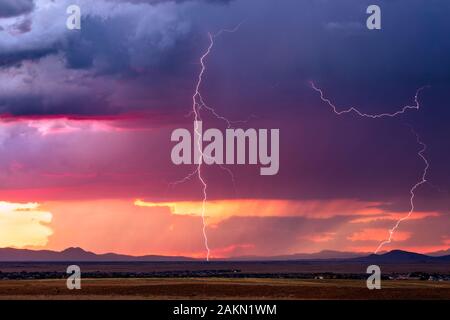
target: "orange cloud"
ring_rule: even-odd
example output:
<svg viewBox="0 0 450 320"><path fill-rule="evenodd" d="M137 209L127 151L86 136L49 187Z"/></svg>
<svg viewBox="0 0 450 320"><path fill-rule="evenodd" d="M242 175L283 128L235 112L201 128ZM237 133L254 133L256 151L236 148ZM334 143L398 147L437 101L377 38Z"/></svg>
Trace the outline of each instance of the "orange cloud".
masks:
<svg viewBox="0 0 450 320"><path fill-rule="evenodd" d="M359 232L356 232L346 238L349 240L352 241L381 241L385 240L389 238L389 229L373 228L368 228L370 229L365 229ZM405 241L411 237L411 234L412 233L398 230L393 234L392 241Z"/></svg>
<svg viewBox="0 0 450 320"><path fill-rule="evenodd" d="M328 242L334 239L336 234L335 232L325 232L323 233L315 234L303 237L300 238L305 239L317 243Z"/></svg>
<svg viewBox="0 0 450 320"><path fill-rule="evenodd" d="M227 218L234 216L256 216L260 217L279 216L299 216L318 219L324 219L336 216L359 215L381 215L386 213L382 209L376 208L382 203L358 201L350 199L323 201L325 200L295 200L273 199L227 199L225 200L209 200L206 204L206 214L208 223L217 223ZM139 199L134 202L135 206L146 207L168 207L172 213L178 215L194 215L198 216L201 214L202 202L198 201L158 202L147 202Z"/></svg>
<svg viewBox="0 0 450 320"><path fill-rule="evenodd" d="M376 215L365 217L358 218L351 221L349 222L354 223L366 223L383 220L391 220L396 221L408 215L408 213L406 212L384 212L384 213L380 215ZM419 220L424 219L428 217L437 217L441 215L437 212L413 212L408 218L408 220Z"/></svg>
<svg viewBox="0 0 450 320"><path fill-rule="evenodd" d="M4 203L0 221L7 220L11 223L5 227L11 234L8 242L0 242L1 246L43 246L47 249L61 250L71 246L80 246L87 250L99 253L112 252L140 255L146 254L183 255L201 258L205 258L205 248L202 233L202 222L199 213L201 202L154 202L136 201L126 199L101 199L93 201L68 200L48 202L39 204ZM306 201L250 199L238 199L234 200L215 200L207 204L208 219L207 230L212 257L220 258L230 256L253 255L274 255L325 250L358 251L373 252L379 242L388 238L388 228L381 228L369 222L363 230L360 225L347 222L358 214L372 217L374 211L378 215L388 215L371 204L352 200L326 201L314 200ZM404 229L402 224L395 234L393 244L382 249L388 250L396 248L415 249L406 246L419 244L416 234L410 234L411 229ZM15 217L20 216L25 217L35 211L39 213L34 221L30 216L19 226L31 226L27 232L23 232L19 239L11 237L21 234L18 228L10 227L13 217L3 218L6 212ZM439 237L439 243L426 242L440 246L435 248L427 247L417 249L427 253L433 249L447 249L449 238L444 234L434 235L436 231L430 226L427 231L434 238ZM442 224L440 219L429 219L431 223ZM6 235L0 230L0 239ZM45 213L43 208L49 211L47 219Z"/></svg>
<svg viewBox="0 0 450 320"><path fill-rule="evenodd" d="M252 249L256 246L252 244L235 244L224 247L218 248L214 248L211 252L211 257L214 258L223 258L233 256L238 256L237 252L239 252L239 250L246 249ZM204 256L204 252L203 255L201 256Z"/></svg>
<svg viewBox="0 0 450 320"><path fill-rule="evenodd" d="M78 246L90 251L101 253L112 252L136 255L152 254L171 255L184 255L205 257L200 218L195 216L172 215L167 208L144 208L133 205L131 199L103 199L94 201L75 201L47 202L46 206L50 208L53 214L52 227L55 233L50 237L47 249L61 250L71 246Z"/></svg>

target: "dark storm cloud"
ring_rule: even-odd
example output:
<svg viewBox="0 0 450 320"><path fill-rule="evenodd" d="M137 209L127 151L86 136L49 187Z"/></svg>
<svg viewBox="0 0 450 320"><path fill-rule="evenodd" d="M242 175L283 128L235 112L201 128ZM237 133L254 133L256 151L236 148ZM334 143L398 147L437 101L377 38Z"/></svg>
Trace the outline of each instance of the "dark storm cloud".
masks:
<svg viewBox="0 0 450 320"><path fill-rule="evenodd" d="M416 138L405 123L413 125L428 146L427 154L432 164L428 177L442 186L450 186L448 123L450 116L448 93L450 89L450 40L449 2L443 1L424 4L424 1L330 1L285 1L280 7L269 1L259 1L257 10L251 12L244 26L236 33L219 39L208 62L208 79L205 88L207 102L231 118L243 119L247 115L256 113L265 124L252 122L254 126L282 128L280 174L272 178L267 190L259 194L254 181L240 186L243 192L256 197L269 194L273 197L353 197L373 200L378 199L391 200L404 210L409 208L409 190L417 181L424 167L424 163L417 154L421 147L417 145ZM417 88L430 85L419 97L422 107L418 112L413 111L395 119L365 120L353 114L337 116L332 110L308 84L313 79L340 110L355 106L368 113L392 112L406 105L412 105ZM382 11L382 31L372 31L365 29L366 9L369 4L380 4ZM240 2L234 9L241 13L250 2ZM219 14L210 19L218 19L221 24Z"/></svg>
<svg viewBox="0 0 450 320"><path fill-rule="evenodd" d="M122 112L142 111L145 101L153 101L145 107L151 109L160 109L168 105L175 106L179 105L173 92L173 86L178 82L179 92L183 97L183 101L187 101L183 93L189 89L191 77L197 67L193 63L202 49L195 42L206 40L206 33L200 37L192 29L192 19L185 13L184 4L198 3L205 7L212 3L226 3L230 1L181 1L176 5L171 1L115 1L121 8L108 6L106 2L98 2L96 8L105 8L101 13L91 9L89 3L80 3L82 9L82 28L79 32L65 29L65 3L47 12L44 17L33 15L31 20L22 20L9 27L9 32L17 30L15 37L20 38L20 33L28 32L21 42L7 37L0 54L0 69L17 68L17 73L30 73L29 68L33 69L34 76L29 76L20 89L0 95L1 113L15 116L94 115L116 114ZM100 93L98 88L120 79L124 88L117 93L111 88ZM46 76L48 67L52 70L51 64L41 62L50 59L58 65L64 59L64 66L57 72ZM44 77L48 88L59 87L57 91L45 88L40 92L34 92L35 82L43 82ZM85 85L82 92L76 93L86 81L86 76L92 84L86 93ZM48 33L43 26L43 22L49 20L53 25ZM129 97L139 101L133 104L125 100ZM72 78L70 84L66 78ZM113 99L112 95L121 97Z"/></svg>
<svg viewBox="0 0 450 320"><path fill-rule="evenodd" d="M0 39L1 54L12 57L17 53L17 63L27 58L27 52L46 51L51 52L55 51L68 56L68 67L92 67L93 61L97 60L99 69L105 68L109 71L126 72L126 68L138 67L157 63L157 57L174 46L178 38L189 30L189 24L187 20L180 17L180 11L177 5L163 3L159 5L137 4L120 2L115 5L104 1L92 6L88 3L80 3L82 9L82 30L78 32L67 30L65 26L66 15L65 8L70 3L66 1L37 12L27 19L17 21L12 24L3 27L9 34ZM30 33L24 36L20 33Z"/></svg>
<svg viewBox="0 0 450 320"><path fill-rule="evenodd" d="M168 25L166 30L153 34L143 34L130 39L130 33L136 32L136 23L127 16L112 17L105 21L102 17L87 16L82 19L83 29L79 34L69 37L67 42L62 43L59 50L66 55L69 68L93 68L100 74L121 74L146 73L153 74L160 70L159 76L165 77L163 73L176 72L184 67L185 61L194 55L195 37L190 31L190 19L185 15L180 15L180 21L178 25L174 22L172 25ZM228 4L235 0L181 0L177 1L129 0L125 1L120 0L116 2L126 2L136 4L148 4L152 5L171 2L180 3L221 4ZM101 58L101 63L94 65L94 60Z"/></svg>
<svg viewBox="0 0 450 320"><path fill-rule="evenodd" d="M21 96L20 98L14 97L4 97L0 98L0 114L17 117L39 115L43 114L43 110L45 110L45 115L49 117L70 115L87 116L94 114L98 116L107 115L116 115L121 111L117 108L113 109L103 97L76 94L68 95L63 97L59 97L53 101L49 99L46 95L37 95Z"/></svg>
<svg viewBox="0 0 450 320"><path fill-rule="evenodd" d="M33 0L4 0L0 1L0 18L11 17L12 17L28 13L32 11L34 7L34 5Z"/></svg>
<svg viewBox="0 0 450 320"><path fill-rule="evenodd" d="M59 51L55 48L46 48L42 49L30 50L17 51L13 53L0 53L0 69L10 67L15 65L16 66L20 65L24 61L36 61L43 57L57 53Z"/></svg>
<svg viewBox="0 0 450 320"><path fill-rule="evenodd" d="M189 64L183 59L186 52L190 51L193 44L185 39L190 29L189 21L181 16L183 8L172 3L158 5L119 3L115 6L100 1L92 8L88 2L80 4L83 9L82 31L68 31L65 26L65 3L61 2L56 6L49 7L48 11L43 10L31 16L32 23L27 19L8 26L4 34L0 34L0 66L5 79L10 74L23 79L19 86L13 87L11 91L0 93L1 113L20 116L70 115L95 115L116 114L120 111L125 112L141 109L146 100L151 99L153 108L157 108L158 102L165 100L157 94L168 90L166 77L175 77ZM125 100L132 94L126 91L134 91L135 104ZM37 92L36 87L41 86L45 81L47 85ZM45 28L44 21L49 21L51 27ZM146 85L144 97L143 91L138 89ZM119 97L115 99L111 98L112 94Z"/></svg>
<svg viewBox="0 0 450 320"><path fill-rule="evenodd" d="M31 31L33 21L37 24L33 33L28 39L24 39L16 44L17 49L2 50L1 55L8 55L8 65L13 60L20 62L27 59L37 50L52 53L56 51L66 55L68 60L68 68L91 68L95 59L101 59L98 66L100 72L112 73L125 72L165 63L164 56L173 55L170 51L183 51L186 44L181 36L189 32L191 19L182 13L183 9L177 9L184 4L198 5L201 12L202 5L227 4L234 0L189 0L183 1L108 0L97 3L93 10L89 2L78 2L82 9L82 21L83 29L79 32L71 32L65 29L65 7L71 3L63 0L59 6L39 14L44 18L36 22L38 13L30 18L17 21L6 29L3 25L1 30L6 30L10 33L19 34ZM53 24L48 35L42 24L48 20ZM182 60L174 60L168 63L173 67ZM98 8L103 8L103 13L99 13ZM45 41L39 41L40 37L45 37ZM116 6L110 6L113 1Z"/></svg>
<svg viewBox="0 0 450 320"><path fill-rule="evenodd" d="M110 18L107 23L100 18L86 17L83 21L83 32L67 39L58 50L66 56L68 69L91 69L97 74L107 74L130 75L134 73L149 74L157 70L162 70L169 66L175 71L182 66L183 57L178 60L176 54L184 52L191 47L190 42L184 41L182 33L187 32L182 30L170 30L164 35L164 30L160 33L138 36L134 39L130 39L130 30L136 30L136 24L125 17L117 18ZM164 62L170 59L168 63Z"/></svg>
<svg viewBox="0 0 450 320"><path fill-rule="evenodd" d="M383 30L372 32L365 29L366 8L370 1L360 1L356 6L354 1L287 1L280 5L265 1L234 1L232 6L210 6L209 3L221 3L229 1L181 1L192 5L179 14L161 10L171 22L154 32L149 31L157 21L139 11L131 11L127 14L110 14L105 6L105 18L88 13L83 16L83 29L79 32L65 32L51 41L34 41L31 47L3 50L0 61L7 65L57 52L65 56L67 69L93 69L93 75L140 75L141 79L161 77L160 83L169 79L193 76L179 71L194 63L206 43L204 32L232 26L236 23L236 17L246 17L246 22L239 33L225 36L219 40L209 63L211 71L207 89L212 101L218 102L218 107L227 108L231 114L245 111L246 106L261 105L259 113L270 115L272 106L278 102L280 93L284 96L285 110L289 111L299 99L312 101L317 98L304 84L312 78L343 108L348 104L363 105L370 111L381 107L394 108L410 102L415 89L421 85L449 82L450 44L446 39L450 28L444 8L450 8L449 4L438 2L424 6L418 1L410 1L407 7L399 1L390 2L379 1L383 11ZM262 95L247 95L240 86L225 94L224 89L229 81L246 84L247 88L254 91L269 87ZM171 3L170 1L113 1L122 4L132 5ZM237 48L233 54L228 48ZM163 85L169 87L172 83L168 82ZM237 58L232 61L230 53ZM383 96L377 93L383 89Z"/></svg>
<svg viewBox="0 0 450 320"><path fill-rule="evenodd" d="M30 38L28 46L10 47L2 51L4 64L16 67L30 58L40 74L49 76L33 78L32 82L2 96L2 112L17 115L51 115L58 114L103 115L147 110L175 115L185 114L189 107L194 81L199 69L199 58L208 44L207 33L234 26L245 20L238 32L221 34L207 60L208 68L202 88L204 98L225 116L234 119L247 119L251 114L259 117L249 124L253 127L281 128L281 156L280 172L263 191L253 185L267 181L253 175L248 180L244 174L239 184L244 197L272 197L335 198L379 199L395 201L399 209L408 209L410 187L416 182L424 165L417 153L419 149L414 136L402 122L412 123L428 145L427 153L432 163L429 173L430 179L439 185L450 186L450 163L448 93L450 89L450 22L448 18L450 3L444 0L424 4L422 0L402 1L296 1L241 0L222 6L203 1L160 2L135 10L142 1L116 2L129 5L122 12L102 10L103 15L83 14L82 31L55 33L43 31ZM417 87L431 85L419 97L423 107L397 119L361 119L354 115L337 116L307 84L313 79L340 110L356 105L368 113L391 112L413 102ZM380 4L382 11L382 30L370 31L365 28L366 9L369 4ZM62 60L57 71L42 62L50 56ZM38 83L47 83L39 94L32 92ZM41 26L33 19L32 30L23 36L28 36ZM166 3L170 5L149 14L155 7ZM61 26L65 24L65 15L61 15Z"/></svg>

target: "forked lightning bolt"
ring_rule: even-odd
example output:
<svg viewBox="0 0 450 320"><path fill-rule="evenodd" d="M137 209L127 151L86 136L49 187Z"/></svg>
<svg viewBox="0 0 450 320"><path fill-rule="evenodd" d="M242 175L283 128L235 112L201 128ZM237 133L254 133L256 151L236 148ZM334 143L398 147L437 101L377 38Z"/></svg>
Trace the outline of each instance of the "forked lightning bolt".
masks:
<svg viewBox="0 0 450 320"><path fill-rule="evenodd" d="M386 240L380 243L375 252L376 253L385 245L391 243L394 232L399 227L400 223L409 218L414 211L415 207L414 206L415 190L419 187L427 182L426 178L429 167L429 163L427 159L424 154L427 148L426 144L421 141L419 136L413 129L413 133L416 135L417 143L422 147L418 154L423 161L424 161L425 165L420 181L419 181L411 188L410 193L411 197L410 198L410 210L407 215L398 220L394 227L389 230L389 238Z"/></svg>
<svg viewBox="0 0 450 320"><path fill-rule="evenodd" d="M310 84L313 89L320 94L321 100L328 104L333 110L333 112L339 115L350 113L354 113L360 116L374 119L386 117L395 117L399 115L403 114L409 110L413 109L414 110L420 110L420 104L418 100L418 97L422 90L423 90L429 86L424 86L419 88L416 92L414 100L416 105L410 106L403 106L400 110L393 113L369 114L361 112L357 108L353 107L340 111L338 109L329 99L325 97L323 91L316 86L314 82L311 81Z"/></svg>
<svg viewBox="0 0 450 320"><path fill-rule="evenodd" d="M413 213L415 209L414 201L416 189L427 182L427 174L429 167L429 162L424 153L425 153L427 147L425 143L421 141L419 135L413 130L412 130L416 137L417 143L422 147L418 153L418 156L422 159L425 165L420 179L410 190L410 209L407 215L399 219L393 227L394 228L389 229L389 235L388 239L380 243L374 252L378 253L381 248L385 245L391 243L394 234L396 230L404 220L407 220ZM326 98L322 90L316 86L314 82L310 82L311 87L320 94L321 100L330 106L335 114L340 115L351 113L354 113L361 117L364 117L374 119L388 117L394 117L403 114L409 110L420 110L419 95L422 90L429 86L420 87L416 92L414 100L416 105L402 107L400 110L392 113L370 114L364 113L353 107L341 111L332 103L330 99Z"/></svg>
<svg viewBox="0 0 450 320"><path fill-rule="evenodd" d="M206 213L207 191L207 183L202 174L202 165L203 159L206 155L203 154L202 139L199 129L199 122L201 119L200 111L204 108L213 114L218 119L225 121L229 129L233 123L242 122L246 121L231 121L217 113L215 109L206 104L201 94L201 88L206 69L206 63L205 61L213 49L215 38L226 32L231 33L238 30L242 23L241 23L233 29L223 29L214 34L208 33L209 43L207 48L200 58L200 71L198 75L194 93L192 97L192 109L190 113L194 115L194 130L196 139L195 143L198 150L199 159L197 160L198 165L196 169L184 178L174 183L175 184L183 183L196 175L201 183L203 196L202 200L201 213L202 223L203 225L202 230L206 252L206 260L209 261L210 257L210 251L206 229L207 227L205 215ZM227 168L220 165L221 168L229 173L234 184L235 183L234 176L230 169Z"/></svg>

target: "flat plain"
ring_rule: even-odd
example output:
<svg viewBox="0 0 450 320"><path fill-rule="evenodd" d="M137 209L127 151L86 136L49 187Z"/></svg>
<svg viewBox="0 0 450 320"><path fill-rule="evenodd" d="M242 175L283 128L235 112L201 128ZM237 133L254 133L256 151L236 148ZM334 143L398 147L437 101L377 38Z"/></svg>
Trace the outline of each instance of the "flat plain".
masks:
<svg viewBox="0 0 450 320"><path fill-rule="evenodd" d="M209 278L156 278L137 278L133 279L83 279L81 290L67 290L65 279L39 280L0 280L0 299L43 299L47 300L58 299L106 300L117 299L251 299L259 300L272 299L337 299L364 300L421 299L441 299L450 300L450 282L444 282L407 280L388 280L382 281L382 290L368 290L364 280L331 279L279 279L257 278L235 279Z"/></svg>

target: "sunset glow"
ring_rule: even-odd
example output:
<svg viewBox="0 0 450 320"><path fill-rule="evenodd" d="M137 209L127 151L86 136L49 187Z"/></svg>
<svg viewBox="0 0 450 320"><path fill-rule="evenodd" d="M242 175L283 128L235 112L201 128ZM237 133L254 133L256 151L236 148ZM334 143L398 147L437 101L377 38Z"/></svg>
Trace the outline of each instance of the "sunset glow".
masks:
<svg viewBox="0 0 450 320"><path fill-rule="evenodd" d="M448 33L435 30L430 21L449 20L439 9L418 16L421 30L407 26L417 12L408 16L401 13L385 32L368 31L363 20L355 20L366 9L359 5L288 0L280 6L276 1L164 1L80 0L83 28L70 31L66 25L68 0L54 1L36 0L28 7L13 6L0 15L0 247L61 250L75 246L98 253L112 252L135 255L181 255L204 258L207 244L213 258L259 255L264 256L319 252L323 250L372 252L391 235L390 230L401 220L393 238L381 250L405 249L425 253L450 247L450 140L448 82L450 47L439 43L448 43ZM196 123L212 136L182 149L192 161L172 162L171 152L178 141L171 140L172 132L188 132L193 139ZM226 133L234 129L259 134L253 146L242 133L242 148L233 144L227 152ZM216 164L197 154L212 143L221 147L208 149L218 160ZM269 156L269 148L275 155L272 174L262 174ZM276 133L276 144L269 146L263 133Z"/></svg>

